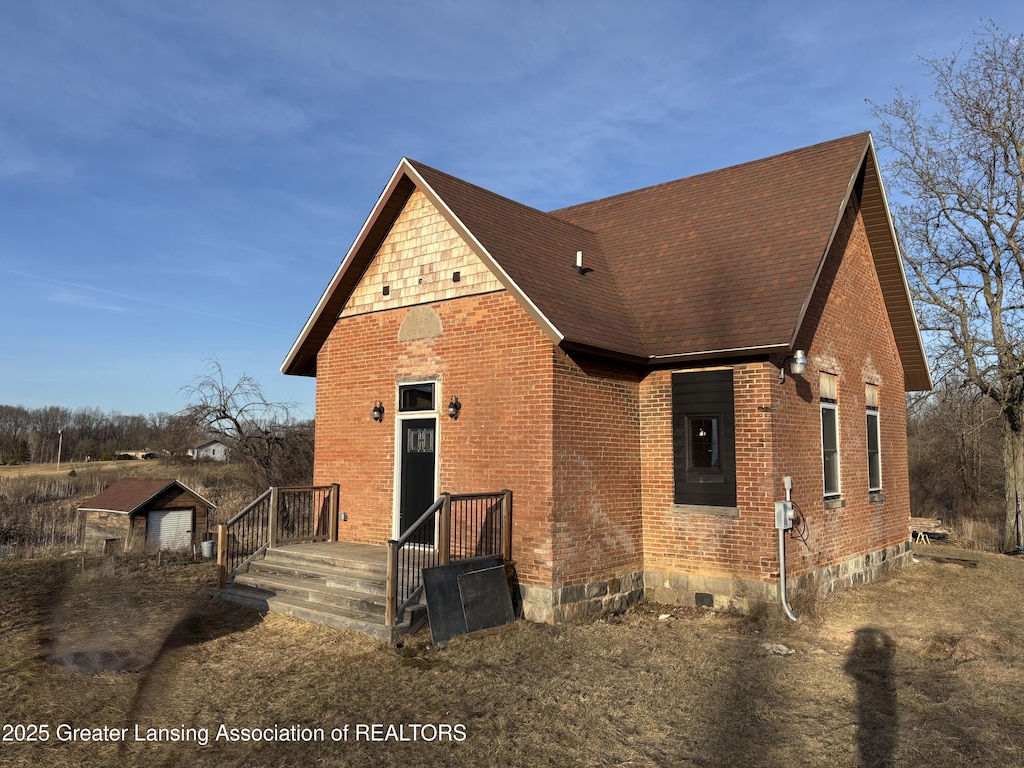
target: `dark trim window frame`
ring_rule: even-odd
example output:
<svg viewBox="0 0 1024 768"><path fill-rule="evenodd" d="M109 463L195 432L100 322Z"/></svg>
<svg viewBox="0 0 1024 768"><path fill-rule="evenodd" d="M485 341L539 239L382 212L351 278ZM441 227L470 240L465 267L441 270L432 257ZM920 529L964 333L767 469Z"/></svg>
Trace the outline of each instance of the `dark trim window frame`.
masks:
<svg viewBox="0 0 1024 768"><path fill-rule="evenodd" d="M421 382L410 384L400 384L398 390L398 409L400 413L431 411L435 410L436 389L435 382Z"/></svg>
<svg viewBox="0 0 1024 768"><path fill-rule="evenodd" d="M723 475L723 468L721 450L722 415L718 413L710 414L686 414L685 419L686 451L686 473L699 473Z"/></svg>
<svg viewBox="0 0 1024 768"><path fill-rule="evenodd" d="M840 478L838 409L835 401L823 398L820 403L821 415L821 429L824 496L827 498L841 496Z"/></svg>
<svg viewBox="0 0 1024 768"><path fill-rule="evenodd" d="M711 509L734 509L737 503L736 480L735 419L733 369L672 373L672 434L674 490L673 501L675 505Z"/></svg>
<svg viewBox="0 0 1024 768"><path fill-rule="evenodd" d="M868 469L868 492L882 491L880 437L880 419L878 407L867 406L866 413L867 447Z"/></svg>

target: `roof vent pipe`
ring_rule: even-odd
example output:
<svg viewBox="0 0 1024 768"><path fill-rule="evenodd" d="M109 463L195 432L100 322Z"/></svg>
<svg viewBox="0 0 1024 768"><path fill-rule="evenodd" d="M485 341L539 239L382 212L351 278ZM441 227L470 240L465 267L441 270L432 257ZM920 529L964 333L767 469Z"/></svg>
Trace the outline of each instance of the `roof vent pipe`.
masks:
<svg viewBox="0 0 1024 768"><path fill-rule="evenodd" d="M583 251L577 251L576 255L576 259L575 270L581 275L585 275L589 272L594 270L583 266Z"/></svg>

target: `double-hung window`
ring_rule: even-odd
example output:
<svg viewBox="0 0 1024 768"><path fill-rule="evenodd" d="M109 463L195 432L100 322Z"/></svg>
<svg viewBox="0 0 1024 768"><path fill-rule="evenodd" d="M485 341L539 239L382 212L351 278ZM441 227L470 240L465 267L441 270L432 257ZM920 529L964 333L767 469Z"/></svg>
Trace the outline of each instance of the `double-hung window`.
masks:
<svg viewBox="0 0 1024 768"><path fill-rule="evenodd" d="M868 472L868 492L877 492L881 490L880 423L878 405L878 385L866 384L866 417Z"/></svg>
<svg viewBox="0 0 1024 768"><path fill-rule="evenodd" d="M837 402L837 376L821 372L819 393L821 417L821 435L823 470L824 497L834 497L840 495L839 444L839 436Z"/></svg>

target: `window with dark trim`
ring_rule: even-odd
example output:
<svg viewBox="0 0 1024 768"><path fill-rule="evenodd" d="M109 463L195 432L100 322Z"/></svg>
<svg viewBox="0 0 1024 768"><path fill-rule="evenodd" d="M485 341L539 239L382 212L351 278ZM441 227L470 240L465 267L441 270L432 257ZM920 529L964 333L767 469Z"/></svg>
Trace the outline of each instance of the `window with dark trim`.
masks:
<svg viewBox="0 0 1024 768"><path fill-rule="evenodd" d="M399 412L430 411L434 410L434 383L418 383L420 384L400 385L399 390Z"/></svg>
<svg viewBox="0 0 1024 768"><path fill-rule="evenodd" d="M721 414L689 414L686 416L687 466L687 472L722 473L720 446Z"/></svg>
<svg viewBox="0 0 1024 768"><path fill-rule="evenodd" d="M837 405L837 376L821 372L819 393L821 414L821 434L824 494L827 497L840 495L839 447L839 435Z"/></svg>
<svg viewBox="0 0 1024 768"><path fill-rule="evenodd" d="M881 490L880 423L878 407L878 386L869 384L866 387L866 420L867 442L868 472L868 492L876 492Z"/></svg>
<svg viewBox="0 0 1024 768"><path fill-rule="evenodd" d="M672 375L672 401L674 504L736 507L735 429L733 395L733 370L725 370L676 373Z"/></svg>

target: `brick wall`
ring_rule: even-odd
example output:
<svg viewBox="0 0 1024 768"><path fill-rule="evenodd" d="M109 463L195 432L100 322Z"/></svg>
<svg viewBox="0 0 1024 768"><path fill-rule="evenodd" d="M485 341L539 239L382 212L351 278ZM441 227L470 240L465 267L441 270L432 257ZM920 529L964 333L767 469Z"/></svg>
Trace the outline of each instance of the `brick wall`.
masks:
<svg viewBox="0 0 1024 768"><path fill-rule="evenodd" d="M666 600L680 599L680 593L706 592L726 596L738 592L733 581L767 581L774 567L775 533L772 500L772 387L776 377L775 368L766 362L733 365L737 483L737 508L711 508L674 504L671 370L654 371L641 384L641 408L645 415L641 439L641 454L643 458L643 516L644 567L650 592ZM713 368L694 368L686 370L709 370Z"/></svg>
<svg viewBox="0 0 1024 768"><path fill-rule="evenodd" d="M788 572L796 579L822 572L837 580L900 549L907 539L908 497L903 376L857 205L847 211L815 293L797 347L808 350L808 372L777 384L780 359L733 363L736 426L737 507L711 510L673 504L671 369L645 372L568 355L557 349L510 295L479 271L485 268L424 198L414 195L320 352L318 363L315 484L339 483L342 539L381 544L393 535L398 383L435 380L438 413L438 489L457 493L514 490L513 550L528 616L552 621L637 598L643 587L652 598L692 601L695 594L710 593L718 604L770 599L779 574L773 501L784 498L783 475L795 478L793 497L808 522L806 542L787 541ZM823 504L818 371L838 376L842 506ZM883 496L868 495L864 383L878 384L881 400ZM464 406L457 422L443 414L449 398L457 395ZM383 423L374 422L370 413L376 399L387 409ZM452 271L478 276L465 283L452 281ZM384 298L382 285L398 286Z"/></svg>
<svg viewBox="0 0 1024 768"><path fill-rule="evenodd" d="M635 370L606 363L572 359L559 350L554 365L554 524L555 586L599 584L602 598L629 589L608 587L609 581L642 571L643 563L639 437L640 430L639 375Z"/></svg>
<svg viewBox="0 0 1024 768"><path fill-rule="evenodd" d="M640 385L640 407L645 416L641 431L644 566L648 595L656 599L689 601L695 593L710 592L718 604L770 598L778 576L778 555L773 502L785 498L783 476L794 477L793 499L807 519L806 543L787 538L787 574L808 584L823 572L825 582L860 572L865 579L887 557L900 555L908 538L909 500L903 372L890 328L859 209L855 203L846 212L810 306L797 347L808 351L809 364L803 376L788 375L783 385L777 383L782 358L733 365L736 417L737 509L707 510L674 506L671 444L671 370L651 372ZM842 499L828 505L824 504L818 378L820 370L837 375ZM868 494L865 383L879 385L883 494Z"/></svg>
<svg viewBox="0 0 1024 768"><path fill-rule="evenodd" d="M775 475L790 474L804 478L794 486L793 497L808 518L808 545L790 541L787 548L788 570L797 575L901 544L908 540L909 500L904 382L903 371L882 298L859 208L853 202L845 214L832 249L846 251L841 262L830 255L808 312L808 318L819 318L806 326L796 346L808 351L809 364L803 377L788 377L784 387L780 387L776 414L780 422ZM835 374L838 384L837 409L839 432L841 498L834 503L825 504L820 449L819 373ZM881 434L882 495L868 495L865 384L878 384Z"/></svg>
<svg viewBox="0 0 1024 768"><path fill-rule="evenodd" d="M552 344L507 292L495 292L429 304L440 322L440 334L399 341L399 330L406 315L416 307L341 318L318 357L315 484L340 484L340 510L349 516L340 526L341 539L380 544L392 537L395 477L397 386L402 381L435 379L437 404L442 414L438 420L439 490L461 493L514 490L513 552L523 583L550 584L552 573ZM458 421L443 414L453 394L464 404ZM375 400L383 401L386 411L383 423L377 423L370 416Z"/></svg>

